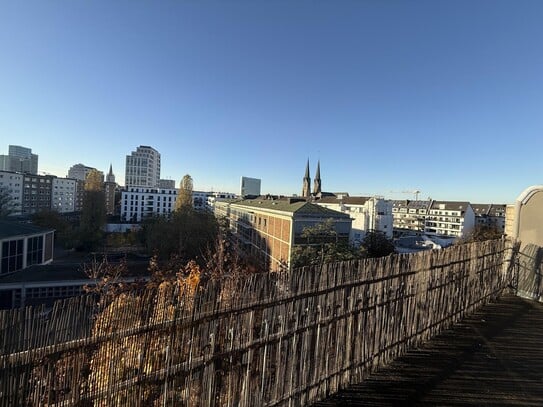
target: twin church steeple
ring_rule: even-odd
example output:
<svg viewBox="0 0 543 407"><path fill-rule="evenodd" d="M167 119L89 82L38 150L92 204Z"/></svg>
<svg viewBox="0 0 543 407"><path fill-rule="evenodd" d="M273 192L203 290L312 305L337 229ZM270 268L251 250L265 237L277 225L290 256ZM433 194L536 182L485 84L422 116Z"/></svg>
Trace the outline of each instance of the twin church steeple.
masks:
<svg viewBox="0 0 543 407"><path fill-rule="evenodd" d="M302 197L308 198L311 196L316 196L322 193L321 187L320 168L320 160L318 161L316 173L313 186L313 194L311 194L310 185L311 187L311 182L309 166L309 158L306 165L305 175L303 179Z"/></svg>

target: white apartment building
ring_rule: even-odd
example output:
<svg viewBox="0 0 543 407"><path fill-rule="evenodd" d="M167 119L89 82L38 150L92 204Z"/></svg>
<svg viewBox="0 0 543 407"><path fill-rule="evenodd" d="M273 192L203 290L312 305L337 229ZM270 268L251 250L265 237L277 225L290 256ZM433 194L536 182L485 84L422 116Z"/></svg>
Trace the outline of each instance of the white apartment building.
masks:
<svg viewBox="0 0 543 407"><path fill-rule="evenodd" d="M206 210L207 204L207 200L209 193L200 191L193 191L192 196L193 194L193 206L195 210Z"/></svg>
<svg viewBox="0 0 543 407"><path fill-rule="evenodd" d="M125 185L127 188L132 187L141 187L158 188L159 184L161 163L161 157L159 152L150 146L140 146L129 155L126 156L125 179Z"/></svg>
<svg viewBox="0 0 543 407"><path fill-rule="evenodd" d="M471 205L469 202L446 201L433 201L426 219L424 234L431 235L450 236L461 237L473 230L475 223L475 214Z"/></svg>
<svg viewBox="0 0 543 407"><path fill-rule="evenodd" d="M215 203L217 202L235 199L238 199L238 195L234 193L224 192L212 192L208 194L207 199L206 209L212 212L214 212L215 207Z"/></svg>
<svg viewBox="0 0 543 407"><path fill-rule="evenodd" d="M395 231L399 232L406 231L424 232L426 223L426 217L428 216L430 208L432 204L432 200L394 200L392 203L393 227Z"/></svg>
<svg viewBox="0 0 543 407"><path fill-rule="evenodd" d="M77 189L77 179L61 178L53 178L52 181L51 208L56 211L62 213L74 212L75 208Z"/></svg>
<svg viewBox="0 0 543 407"><path fill-rule="evenodd" d="M129 187L121 192L121 220L135 222L140 222L144 219L156 215L169 216L175 209L175 204L178 192L177 189L166 189L139 187Z"/></svg>
<svg viewBox="0 0 543 407"><path fill-rule="evenodd" d="M13 215L21 214L22 210L23 188L23 174L13 172L9 171L0 171L0 190L6 191L9 195L11 199L12 203Z"/></svg>
<svg viewBox="0 0 543 407"><path fill-rule="evenodd" d="M339 198L335 197L324 197L314 203L339 212L348 214L352 219L352 226L350 238L350 242L355 245L359 245L368 231L376 231L384 233L388 238L392 238L393 230L392 202L381 197L355 197L343 196Z"/></svg>

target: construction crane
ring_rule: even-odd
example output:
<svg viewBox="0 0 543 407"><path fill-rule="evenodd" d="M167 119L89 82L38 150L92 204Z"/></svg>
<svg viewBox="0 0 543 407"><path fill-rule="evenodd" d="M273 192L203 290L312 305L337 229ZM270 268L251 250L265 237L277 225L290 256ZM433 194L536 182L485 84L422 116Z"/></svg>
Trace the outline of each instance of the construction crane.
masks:
<svg viewBox="0 0 543 407"><path fill-rule="evenodd" d="M391 193L396 193L409 194L413 194L415 200L418 201L419 195L421 192L420 190L416 189L415 190L411 190L393 191L388 191Z"/></svg>

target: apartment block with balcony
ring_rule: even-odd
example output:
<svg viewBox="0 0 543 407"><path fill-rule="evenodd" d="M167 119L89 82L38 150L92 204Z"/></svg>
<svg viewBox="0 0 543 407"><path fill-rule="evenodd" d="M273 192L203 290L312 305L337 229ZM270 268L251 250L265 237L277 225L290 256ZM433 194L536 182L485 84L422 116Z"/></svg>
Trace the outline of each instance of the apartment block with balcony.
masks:
<svg viewBox="0 0 543 407"><path fill-rule="evenodd" d="M290 198L286 199L264 199L216 201L214 207L215 216L227 218L229 230L234 241L241 250L256 259L266 270L277 271L290 265L293 246L308 244L307 240L301 236L305 228L314 226L327 221L331 221L338 240L348 240L351 232L352 221L349 215L329 209L325 207L310 203L303 199Z"/></svg>
<svg viewBox="0 0 543 407"><path fill-rule="evenodd" d="M175 204L177 197L177 189L166 189L139 187L129 187L121 192L121 218L123 221L140 222L146 218L157 215L168 216L175 210Z"/></svg>
<svg viewBox="0 0 543 407"><path fill-rule="evenodd" d="M426 219L426 224L424 232L429 235L462 237L471 231L475 225L475 214L471 205L469 202L455 201L433 201Z"/></svg>
<svg viewBox="0 0 543 407"><path fill-rule="evenodd" d="M393 200L392 204L393 226L395 234L400 234L405 231L414 232L425 232L426 219L429 213L430 208L432 204L432 200Z"/></svg>

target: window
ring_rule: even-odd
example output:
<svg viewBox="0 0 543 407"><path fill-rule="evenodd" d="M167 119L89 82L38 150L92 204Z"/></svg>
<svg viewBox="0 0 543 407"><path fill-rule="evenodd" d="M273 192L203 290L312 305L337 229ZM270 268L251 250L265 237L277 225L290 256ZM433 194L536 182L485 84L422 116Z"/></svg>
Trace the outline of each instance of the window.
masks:
<svg viewBox="0 0 543 407"><path fill-rule="evenodd" d="M27 266L41 263L43 258L43 236L33 237L28 239L27 248Z"/></svg>
<svg viewBox="0 0 543 407"><path fill-rule="evenodd" d="M3 242L2 247L2 261L1 274L6 273L13 272L19 270L23 268L23 249L24 239L19 239L21 240L16 240Z"/></svg>

